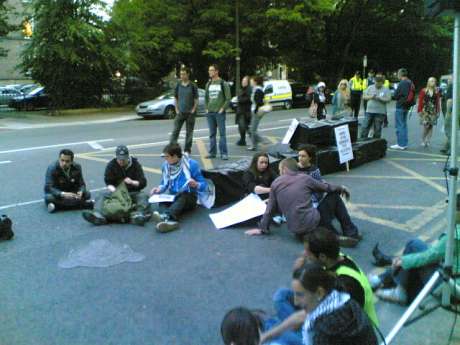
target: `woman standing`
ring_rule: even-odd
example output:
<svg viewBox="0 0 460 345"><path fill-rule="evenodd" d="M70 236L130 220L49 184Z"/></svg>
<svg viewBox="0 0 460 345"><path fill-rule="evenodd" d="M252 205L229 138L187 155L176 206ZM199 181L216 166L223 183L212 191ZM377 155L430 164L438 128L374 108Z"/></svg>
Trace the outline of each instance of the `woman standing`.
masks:
<svg viewBox="0 0 460 345"><path fill-rule="evenodd" d="M426 147L430 145L430 141L432 136L433 128L436 125L440 110L440 96L439 92L436 87L436 79L433 77L429 77L426 88L422 89L419 94L418 105L418 113L420 117L420 122L422 126L423 124L422 142L421 146Z"/></svg>
<svg viewBox="0 0 460 345"><path fill-rule="evenodd" d="M278 176L274 170L270 168L269 163L269 159L268 154L261 152L263 153L256 153L253 157L249 169L244 172L243 178L243 182L247 193L254 193L259 195L263 199L267 199L269 195L270 191L270 187L272 183Z"/></svg>
<svg viewBox="0 0 460 345"><path fill-rule="evenodd" d="M252 146L247 149L250 151L256 151L259 140L260 142L260 137L257 132L259 123L264 113L258 111L259 109L264 103L263 78L259 76L256 76L251 79L252 92L251 99L252 103L251 108L251 136Z"/></svg>
<svg viewBox="0 0 460 345"><path fill-rule="evenodd" d="M244 76L241 82L242 90L241 88L241 93L238 97L237 110L235 119L235 123L239 126L238 127L240 138L235 145L242 146L246 146L246 133L248 130L251 118L251 90L249 76Z"/></svg>
<svg viewBox="0 0 460 345"><path fill-rule="evenodd" d="M348 116L351 114L350 101L350 92L348 82L346 79L342 79L338 85L337 90L334 94L332 101L333 108L332 110L333 118L339 118L344 116Z"/></svg>
<svg viewBox="0 0 460 345"><path fill-rule="evenodd" d="M315 104L316 104L317 108L316 110L317 120L325 119L327 111L326 110L326 99L325 90L326 86L324 82L319 82L315 91L313 99Z"/></svg>

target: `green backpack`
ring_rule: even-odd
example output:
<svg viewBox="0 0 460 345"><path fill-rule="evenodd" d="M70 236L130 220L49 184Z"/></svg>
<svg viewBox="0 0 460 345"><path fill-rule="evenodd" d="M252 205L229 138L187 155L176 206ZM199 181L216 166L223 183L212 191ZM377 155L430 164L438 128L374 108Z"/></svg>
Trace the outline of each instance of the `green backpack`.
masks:
<svg viewBox="0 0 460 345"><path fill-rule="evenodd" d="M105 196L101 212L104 217L111 221L119 221L123 218L128 218L133 207L133 203L126 186L123 181L121 184L117 186L116 191L110 194Z"/></svg>

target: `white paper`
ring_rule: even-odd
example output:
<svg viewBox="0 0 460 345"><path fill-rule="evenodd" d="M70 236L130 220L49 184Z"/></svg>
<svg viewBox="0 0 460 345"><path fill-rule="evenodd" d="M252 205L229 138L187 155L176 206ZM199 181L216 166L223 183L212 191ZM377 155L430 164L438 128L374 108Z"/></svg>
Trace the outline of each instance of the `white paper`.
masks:
<svg viewBox="0 0 460 345"><path fill-rule="evenodd" d="M175 195L167 194L154 194L149 198L149 202L152 203L169 202L173 202L175 197Z"/></svg>
<svg viewBox="0 0 460 345"><path fill-rule="evenodd" d="M250 194L242 200L230 207L220 212L211 214L209 215L214 224L217 229L221 229L229 226L235 224L237 224L264 214L267 206L265 202L256 194Z"/></svg>
<svg viewBox="0 0 460 345"><path fill-rule="evenodd" d="M354 159L351 140L349 129L348 125L343 125L335 128L335 135L337 147L339 155L340 165Z"/></svg>
<svg viewBox="0 0 460 345"><path fill-rule="evenodd" d="M299 122L297 119L293 119L282 141L282 144L289 144L289 143L297 128L299 124Z"/></svg>

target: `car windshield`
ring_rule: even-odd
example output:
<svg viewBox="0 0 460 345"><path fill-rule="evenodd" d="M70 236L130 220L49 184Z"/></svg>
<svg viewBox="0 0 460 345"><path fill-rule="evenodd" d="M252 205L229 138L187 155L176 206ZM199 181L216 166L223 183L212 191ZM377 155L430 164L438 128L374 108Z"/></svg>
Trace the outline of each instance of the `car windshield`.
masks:
<svg viewBox="0 0 460 345"><path fill-rule="evenodd" d="M44 89L42 88L44 87L40 87L36 88L29 92L28 95L32 95L31 96L35 95Z"/></svg>
<svg viewBox="0 0 460 345"><path fill-rule="evenodd" d="M173 91L169 91L164 94L157 97L156 99L160 100L163 99L173 98L174 97L174 93Z"/></svg>

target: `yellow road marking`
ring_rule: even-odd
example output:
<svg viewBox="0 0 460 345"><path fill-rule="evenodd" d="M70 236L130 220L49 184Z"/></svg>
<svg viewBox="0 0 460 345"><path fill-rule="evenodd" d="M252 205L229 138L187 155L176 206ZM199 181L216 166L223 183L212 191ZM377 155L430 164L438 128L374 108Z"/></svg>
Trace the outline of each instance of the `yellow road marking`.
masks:
<svg viewBox="0 0 460 345"><path fill-rule="evenodd" d="M414 177L405 175L406 176L389 176L369 175L356 175L338 174L336 175L331 175L329 176L344 178L352 178L373 179L393 179L410 180L414 180ZM445 178L439 177L425 177L426 179L431 180L445 180Z"/></svg>
<svg viewBox="0 0 460 345"><path fill-rule="evenodd" d="M444 213L447 205L445 200L441 200L430 208L426 209L406 222L407 226L415 231L419 230L431 221L440 215Z"/></svg>
<svg viewBox="0 0 460 345"><path fill-rule="evenodd" d="M266 136L266 137L272 144L276 144L277 143L279 139L278 137L270 136Z"/></svg>
<svg viewBox="0 0 460 345"><path fill-rule="evenodd" d="M388 227L407 232L412 232L410 228L407 227L407 225L376 217L373 217L368 215L362 211L352 203L347 203L347 207L351 215L356 218L359 219Z"/></svg>
<svg viewBox="0 0 460 345"><path fill-rule="evenodd" d="M213 164L211 160L210 159L206 159L205 157L208 153L205 145L203 141L204 140L199 139L195 141L196 146L200 155L201 159L204 169L211 169L213 168Z"/></svg>
<svg viewBox="0 0 460 345"><path fill-rule="evenodd" d="M431 207L420 206L402 205L385 205L371 204L367 204L353 203L354 206L361 208L382 209L386 209L407 210L425 210L431 208Z"/></svg>
<svg viewBox="0 0 460 345"><path fill-rule="evenodd" d="M385 158L385 160L398 161L419 161L436 162L445 162L445 159L435 158Z"/></svg>
<svg viewBox="0 0 460 345"><path fill-rule="evenodd" d="M446 158L446 156L444 155L430 153L426 153L414 151L410 151L406 150L402 151L398 150L388 149L388 151L395 152L405 153L417 155L422 155L441 158Z"/></svg>

